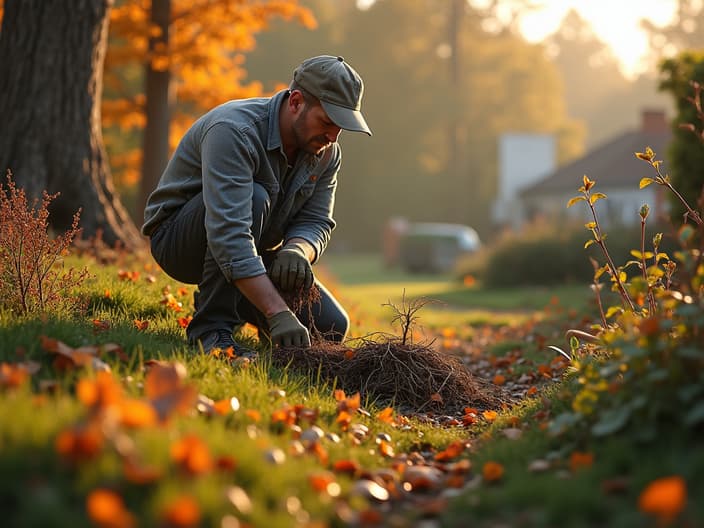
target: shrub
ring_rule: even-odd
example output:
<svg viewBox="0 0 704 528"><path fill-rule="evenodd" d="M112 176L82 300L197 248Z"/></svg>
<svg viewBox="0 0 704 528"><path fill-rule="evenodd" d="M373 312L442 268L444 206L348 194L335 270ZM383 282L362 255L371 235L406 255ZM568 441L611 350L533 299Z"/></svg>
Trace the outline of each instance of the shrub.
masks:
<svg viewBox="0 0 704 528"><path fill-rule="evenodd" d="M17 187L8 170L6 187L0 183L0 304L19 314L24 314L63 309L75 310L82 305L82 300L70 294L72 289L80 285L88 275L87 269L78 272L72 268L64 269L63 257L67 256L69 246L80 230L78 226L80 210L74 215L72 226L67 232L52 239L48 231L48 206L59 194L50 195L44 190L41 201L35 199L30 207L24 190Z"/></svg>
<svg viewBox="0 0 704 528"><path fill-rule="evenodd" d="M585 226L592 232L591 247L600 249L601 257L595 268L593 281L598 287L605 278L621 299L621 304L601 310L601 324L596 326L596 335L583 346L573 336L571 344L575 360L572 365L577 391L572 403L572 410L557 417L552 424L552 430L557 433L567 430L586 431L593 436L605 436L631 427L631 434L640 441L655 441L660 433L674 426L696 435L704 423L704 387L701 374L704 369L704 350L701 345L704 326L704 261L701 249L704 238L704 222L700 213L691 208L672 186L668 177L661 174L660 164L651 148L635 155L650 164L656 172L655 178L644 178L640 185L660 184L676 194L688 213L679 231L680 249L669 254L660 248L661 236L657 234L648 242L644 231L650 208L645 204L640 211L642 232L641 241L631 252L632 259L619 266L611 254L593 204L606 196L593 190L596 183L585 176L580 192L568 205L584 202L593 214L593 221Z"/></svg>
<svg viewBox="0 0 704 528"><path fill-rule="evenodd" d="M481 278L483 284L488 287L511 287L525 285L538 285L547 286L566 283L591 283L593 270L588 257L598 258L597 248L587 248L585 259L585 240L583 227L574 225L558 231L556 227L538 226L531 226L521 233L508 235L485 251L481 258L467 259L459 270L461 275L475 275ZM610 251L616 261L625 261L629 259L631 249L640 245L640 229L622 226L615 229L609 233ZM665 250L675 249L675 237L667 236L663 238L662 247Z"/></svg>

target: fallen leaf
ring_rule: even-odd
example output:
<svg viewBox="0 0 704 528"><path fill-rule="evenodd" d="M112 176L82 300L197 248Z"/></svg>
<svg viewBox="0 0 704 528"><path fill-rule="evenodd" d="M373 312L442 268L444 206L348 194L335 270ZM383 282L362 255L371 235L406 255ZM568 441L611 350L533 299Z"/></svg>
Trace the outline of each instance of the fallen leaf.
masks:
<svg viewBox="0 0 704 528"><path fill-rule="evenodd" d="M669 476L652 481L641 493L638 500L638 506L641 511L654 516L664 523L670 523L684 508L687 498L687 487L683 478L679 476Z"/></svg>
<svg viewBox="0 0 704 528"><path fill-rule="evenodd" d="M499 463L493 461L489 461L484 464L482 468L482 474L484 481L489 482L495 482L501 480L504 474L504 467Z"/></svg>
<svg viewBox="0 0 704 528"><path fill-rule="evenodd" d="M187 528L197 526L200 522L201 516L200 507L194 498L188 495L182 495L172 500L162 511L162 517L167 525L179 528Z"/></svg>
<svg viewBox="0 0 704 528"><path fill-rule="evenodd" d="M126 509L123 499L113 491L100 488L92 491L88 496L86 500L86 508L88 516L92 522L102 528L129 528L136 525L135 517Z"/></svg>

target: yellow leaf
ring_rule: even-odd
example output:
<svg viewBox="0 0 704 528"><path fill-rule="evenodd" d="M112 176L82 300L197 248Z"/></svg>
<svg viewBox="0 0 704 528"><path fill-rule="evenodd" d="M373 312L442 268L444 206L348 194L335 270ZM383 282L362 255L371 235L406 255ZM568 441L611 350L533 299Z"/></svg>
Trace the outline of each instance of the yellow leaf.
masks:
<svg viewBox="0 0 704 528"><path fill-rule="evenodd" d="M567 205L568 208L575 204L581 201L583 201L586 199L582 196L572 197L568 202Z"/></svg>
<svg viewBox="0 0 704 528"><path fill-rule="evenodd" d="M642 189L648 186L653 183L654 183L654 180L651 178L645 177L641 179L639 184L639 188Z"/></svg>
<svg viewBox="0 0 704 528"><path fill-rule="evenodd" d="M594 205L593 204L600 199L604 199L608 197L603 193L595 193L591 196L590 197L590 204Z"/></svg>

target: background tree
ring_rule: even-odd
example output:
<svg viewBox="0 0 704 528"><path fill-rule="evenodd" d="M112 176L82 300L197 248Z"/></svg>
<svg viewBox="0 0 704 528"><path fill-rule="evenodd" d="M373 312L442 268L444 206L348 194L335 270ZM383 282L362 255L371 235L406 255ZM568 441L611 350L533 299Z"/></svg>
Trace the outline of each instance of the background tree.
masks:
<svg viewBox="0 0 704 528"><path fill-rule="evenodd" d="M102 232L103 240L112 244L119 240L130 248L141 244L139 234L114 191L102 140L100 105L102 89L102 70L107 40L108 16L113 0L75 0L68 9L64 0L6 0L4 4L0 34L0 115L2 119L0 138L0 171L12 170L16 182L29 196L40 197L43 190L62 193L52 204L50 222L58 230L64 231L70 228L75 210L82 208L81 225L87 237Z"/></svg>
<svg viewBox="0 0 704 528"><path fill-rule="evenodd" d="M278 27L258 37L257 48L246 58L250 76L270 83L291 71L303 56L323 52L342 55L358 68L365 81L364 112L375 135L371 138L342 133L344 155L336 207L338 227L330 249L378 249L383 225L389 217L403 216L413 221L429 220L469 223L488 238L492 228L489 212L495 193L497 173L496 145L499 134L510 131L557 133L563 155L570 158L580 151L581 141L578 124L567 118L559 73L545 57L541 46L529 44L510 31L488 31L484 28L487 15L465 4L459 41L452 45L451 34L452 1L438 0L411 2L400 0L379 0L367 10L356 9L354 0L308 0L304 2L316 15L320 27L312 32L290 25ZM460 148L454 163L448 137L451 126L457 126ZM454 52L461 73L458 86L453 85L451 63Z"/></svg>
<svg viewBox="0 0 704 528"><path fill-rule="evenodd" d="M669 24L662 26L657 25L647 20L641 22L642 27L648 32L650 45L656 59L671 56L675 53L689 49L699 49L704 48L704 3L699 0L676 0L677 7L675 15Z"/></svg>
<svg viewBox="0 0 704 528"><path fill-rule="evenodd" d="M695 93L689 81L695 81L704 85L704 52L683 52L673 59L665 60L661 67L662 77L661 88L673 96L678 111L673 123L674 138L668 153L659 153L658 159L665 159L670 168L673 185L691 206L700 211L704 210L704 152L700 138L690 130L680 127L680 125L692 123L700 130L701 121L697 113L697 109L691 100ZM685 209L680 201L670 194L670 201L673 221L679 222Z"/></svg>
<svg viewBox="0 0 704 528"><path fill-rule="evenodd" d="M139 219L149 193L155 188L170 152L198 114L230 99L256 96L263 94L262 83L255 81L245 83L244 52L254 48L256 34L266 28L273 17L298 21L307 28L316 27L312 12L299 5L297 0L124 0L111 12L111 44L106 63L106 84L110 97L105 100L103 109L106 126L116 133L109 136L117 154L113 161L125 180L140 183L134 213ZM141 134L143 141L124 142L124 134Z"/></svg>
<svg viewBox="0 0 704 528"><path fill-rule="evenodd" d="M628 79L621 70L617 60L606 44L597 37L590 24L574 10L569 10L555 33L546 38L547 52L558 68L564 81L566 102L569 115L584 122L588 146L592 147L621 133L626 129L638 127L641 111L644 107L657 107L669 110L672 106L667 98L657 93L657 79L655 69L651 72L642 74L635 79Z"/></svg>

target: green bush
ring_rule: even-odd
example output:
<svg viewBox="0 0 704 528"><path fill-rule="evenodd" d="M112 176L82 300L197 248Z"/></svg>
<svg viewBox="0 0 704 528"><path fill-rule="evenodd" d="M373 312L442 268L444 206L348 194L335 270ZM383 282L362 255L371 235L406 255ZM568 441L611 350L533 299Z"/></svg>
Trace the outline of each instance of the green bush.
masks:
<svg viewBox="0 0 704 528"><path fill-rule="evenodd" d="M591 283L594 270L589 260L590 256L602 263L603 258L598 247L594 246L584 249L585 243L590 237L582 225L576 225L560 232L550 228L539 229L534 233L507 236L487 250L481 261L481 267L472 269L478 260L473 263L468 263L459 271L464 275L478 275L486 287L509 287L525 285L549 285L578 282ZM620 227L610 230L606 243L613 258L619 262L624 262L631 259L631 250L640 247L640 227ZM657 232L663 232L663 250L668 251L675 247L674 237L668 235L667 228L648 228L650 238Z"/></svg>

